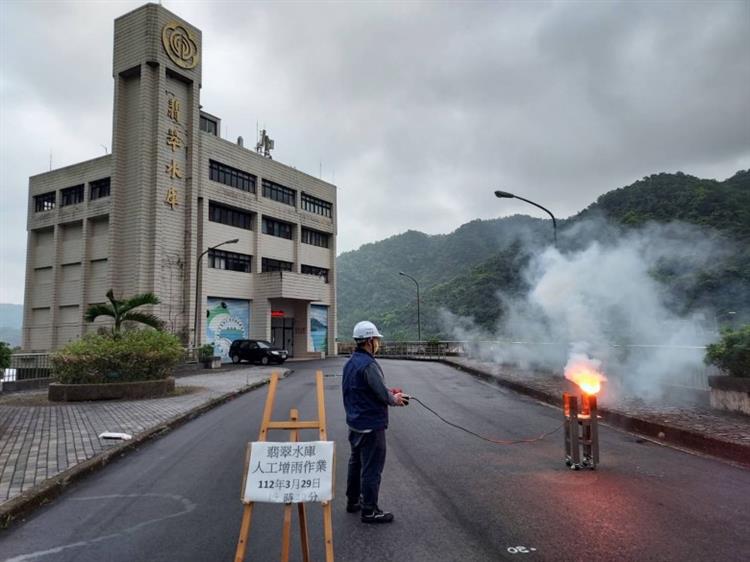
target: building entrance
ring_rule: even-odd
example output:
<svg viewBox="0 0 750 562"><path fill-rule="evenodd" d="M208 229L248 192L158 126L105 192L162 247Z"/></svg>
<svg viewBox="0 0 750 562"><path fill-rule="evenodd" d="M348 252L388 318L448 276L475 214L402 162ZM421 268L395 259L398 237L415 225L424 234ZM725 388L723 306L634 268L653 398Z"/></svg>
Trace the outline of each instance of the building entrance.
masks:
<svg viewBox="0 0 750 562"><path fill-rule="evenodd" d="M289 358L294 356L294 318L272 317L271 336L271 343L275 346L287 350Z"/></svg>

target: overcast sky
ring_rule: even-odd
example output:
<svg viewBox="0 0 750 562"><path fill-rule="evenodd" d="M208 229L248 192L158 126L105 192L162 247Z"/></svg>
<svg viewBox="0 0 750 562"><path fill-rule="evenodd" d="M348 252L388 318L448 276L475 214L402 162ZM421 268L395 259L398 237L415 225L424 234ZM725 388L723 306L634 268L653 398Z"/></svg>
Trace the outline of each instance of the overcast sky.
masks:
<svg viewBox="0 0 750 562"><path fill-rule="evenodd" d="M203 31L203 108L223 119L223 136L234 141L239 134L252 146L259 122L276 142L274 159L319 177L338 185L339 253L410 229L444 234L473 219L538 211L517 201L495 199L492 190L503 189L542 203L561 218L574 214L608 191L652 173L680 171L721 180L750 165L750 1L676 2L234 2L169 0L162 4ZM28 177L49 169L51 151L54 169L98 156L111 146L113 19L144 3L125 1L0 1L0 165L2 200L0 215L0 302L23 302Z"/></svg>

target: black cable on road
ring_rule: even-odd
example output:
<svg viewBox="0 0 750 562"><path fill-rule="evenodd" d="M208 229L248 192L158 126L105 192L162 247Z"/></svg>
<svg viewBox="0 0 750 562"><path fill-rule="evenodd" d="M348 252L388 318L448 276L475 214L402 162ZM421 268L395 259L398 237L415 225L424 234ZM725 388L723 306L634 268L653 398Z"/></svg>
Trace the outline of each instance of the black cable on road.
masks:
<svg viewBox="0 0 750 562"><path fill-rule="evenodd" d="M417 402L422 406L448 425L458 429L487 442L500 445L510 445L526 443L532 443L540 441L546 437L555 433L561 429L566 422L561 423L558 427L548 432L543 433L537 437L512 440L500 440L491 438L481 435L459 425L447 420L423 402L414 396L410 396L409 399Z"/></svg>

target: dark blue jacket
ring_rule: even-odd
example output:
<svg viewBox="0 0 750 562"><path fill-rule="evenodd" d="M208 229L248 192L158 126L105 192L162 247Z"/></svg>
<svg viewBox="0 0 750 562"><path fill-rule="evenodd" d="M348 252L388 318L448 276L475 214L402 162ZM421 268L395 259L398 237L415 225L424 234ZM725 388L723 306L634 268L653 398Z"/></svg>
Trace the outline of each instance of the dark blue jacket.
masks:
<svg viewBox="0 0 750 562"><path fill-rule="evenodd" d="M385 386L382 371L372 355L364 350L356 349L344 368L342 385L344 406L346 413L348 426L356 430L373 430L386 429L388 425L388 406L391 402L390 394Z"/></svg>

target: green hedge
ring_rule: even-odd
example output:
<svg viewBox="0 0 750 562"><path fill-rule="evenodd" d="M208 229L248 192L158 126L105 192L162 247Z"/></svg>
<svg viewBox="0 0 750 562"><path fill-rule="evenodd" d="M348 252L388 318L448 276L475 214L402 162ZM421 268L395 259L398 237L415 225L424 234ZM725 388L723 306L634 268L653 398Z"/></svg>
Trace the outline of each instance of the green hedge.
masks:
<svg viewBox="0 0 750 562"><path fill-rule="evenodd" d="M66 384L86 384L145 381L163 379L170 376L172 369L183 359L183 350L179 339L172 334L153 330L136 330L123 333L117 340L107 335L90 335L69 344L50 357L53 367L53 376L58 382Z"/></svg>
<svg viewBox="0 0 750 562"><path fill-rule="evenodd" d="M731 376L740 377L750 377L750 324L736 330L723 330L722 337L719 342L708 346L705 358L705 363L715 365Z"/></svg>
<svg viewBox="0 0 750 562"><path fill-rule="evenodd" d="M9 344L5 343L7 342L0 341L0 370L8 368L10 365L12 351Z"/></svg>

